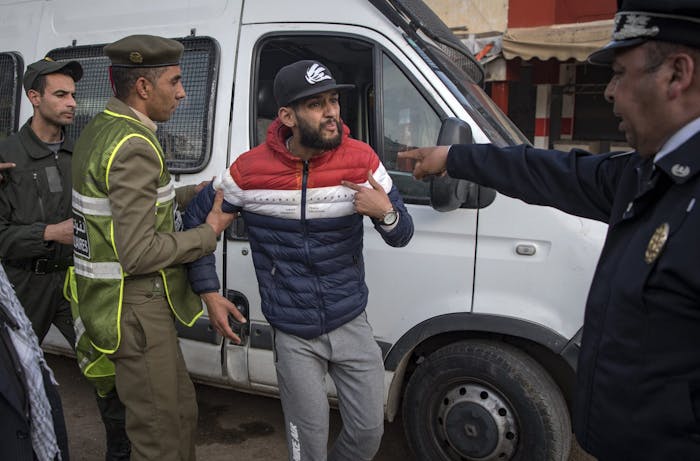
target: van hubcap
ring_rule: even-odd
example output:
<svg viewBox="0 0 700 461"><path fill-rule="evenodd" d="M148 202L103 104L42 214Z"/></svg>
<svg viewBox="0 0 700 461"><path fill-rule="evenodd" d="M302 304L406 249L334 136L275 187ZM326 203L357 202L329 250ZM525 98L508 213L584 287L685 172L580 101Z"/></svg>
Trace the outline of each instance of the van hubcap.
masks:
<svg viewBox="0 0 700 461"><path fill-rule="evenodd" d="M444 394L437 416L437 427L440 436L452 453L459 459L486 461L496 460L501 461L510 459L514 453L517 445L518 435L514 412L504 398L492 389L476 383L462 383L452 387Z"/></svg>

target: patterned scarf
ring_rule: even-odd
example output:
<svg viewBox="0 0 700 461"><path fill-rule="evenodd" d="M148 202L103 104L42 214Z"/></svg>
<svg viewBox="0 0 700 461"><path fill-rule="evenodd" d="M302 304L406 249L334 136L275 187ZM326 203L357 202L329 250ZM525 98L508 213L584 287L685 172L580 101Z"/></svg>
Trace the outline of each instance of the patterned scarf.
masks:
<svg viewBox="0 0 700 461"><path fill-rule="evenodd" d="M1 264L0 265L0 306L15 324L8 331L24 374L26 390L30 406L30 421L32 446L38 461L51 461L55 459L61 460L61 456L54 430L51 408L45 391L42 367L46 370L53 384L57 384L50 369L45 361L42 350L40 349L38 339L33 330L30 322L17 298Z"/></svg>

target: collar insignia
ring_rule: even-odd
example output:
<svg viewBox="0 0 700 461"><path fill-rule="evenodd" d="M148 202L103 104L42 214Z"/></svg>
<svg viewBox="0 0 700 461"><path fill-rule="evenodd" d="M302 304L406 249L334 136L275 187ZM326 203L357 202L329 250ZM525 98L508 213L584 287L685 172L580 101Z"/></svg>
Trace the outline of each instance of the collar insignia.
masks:
<svg viewBox="0 0 700 461"><path fill-rule="evenodd" d="M675 176L680 178L684 178L688 176L690 173L690 167L686 165L676 164L674 164L671 169L671 173Z"/></svg>

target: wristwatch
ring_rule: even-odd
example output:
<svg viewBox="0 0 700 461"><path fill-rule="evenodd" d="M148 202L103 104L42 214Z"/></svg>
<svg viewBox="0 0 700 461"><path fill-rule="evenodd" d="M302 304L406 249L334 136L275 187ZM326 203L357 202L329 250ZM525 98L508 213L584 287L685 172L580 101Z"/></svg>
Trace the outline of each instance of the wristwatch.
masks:
<svg viewBox="0 0 700 461"><path fill-rule="evenodd" d="M399 217L399 212L392 208L384 213L382 219L380 220L380 224L385 226L389 226L394 225L397 221Z"/></svg>

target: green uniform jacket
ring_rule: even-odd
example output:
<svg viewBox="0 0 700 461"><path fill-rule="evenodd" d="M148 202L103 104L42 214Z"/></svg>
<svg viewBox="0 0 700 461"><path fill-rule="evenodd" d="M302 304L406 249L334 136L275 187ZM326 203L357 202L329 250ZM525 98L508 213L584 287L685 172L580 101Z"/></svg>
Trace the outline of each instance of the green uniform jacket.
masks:
<svg viewBox="0 0 700 461"><path fill-rule="evenodd" d="M160 230L155 211L160 184L162 163L159 154L150 143L140 136L131 137L121 144L111 157L108 176L104 178L94 177L88 173L89 167L94 161L91 155L103 155L104 140L93 138L92 122L86 126L76 145L73 166L76 190L83 190L82 184L91 182L108 198L113 228L113 241L119 264L128 277L148 275L158 277L161 270L193 261L213 251L216 246L216 236L209 225L203 225L185 232L166 231ZM111 98L106 110L131 119L123 119L125 128L140 120L138 115L117 98ZM111 309L114 306L80 305L80 315L85 322L96 310ZM179 207L184 207L183 198L192 198L192 187L176 195ZM110 346L96 344L101 350L110 351L114 342L110 340ZM150 120L138 127L141 131L150 125ZM129 284L125 282L124 290L129 290ZM93 318L88 324L94 324ZM93 337L88 327L88 334Z"/></svg>
<svg viewBox="0 0 700 461"><path fill-rule="evenodd" d="M72 257L72 246L43 241L46 224L55 224L71 217L71 157L74 143L66 137L61 148L56 155L35 135L30 126L31 118L19 131L0 142L0 162L15 162L17 167L4 171L5 180L0 185L0 258L4 263L7 274L40 340L47 334L57 310L66 310L65 325L61 325L61 331L68 335L73 334L68 305L62 294L65 271L38 274L11 266L11 260L25 261L36 258L63 259Z"/></svg>

